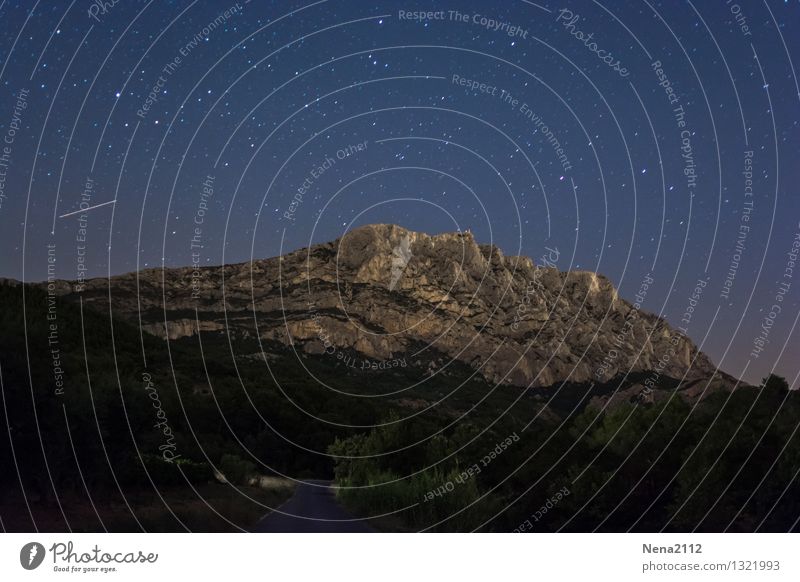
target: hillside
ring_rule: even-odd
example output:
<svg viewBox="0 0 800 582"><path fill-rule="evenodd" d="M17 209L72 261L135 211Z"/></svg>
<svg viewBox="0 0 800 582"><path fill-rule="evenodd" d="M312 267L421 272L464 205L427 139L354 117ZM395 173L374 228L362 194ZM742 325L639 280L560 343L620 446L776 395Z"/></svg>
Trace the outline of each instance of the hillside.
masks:
<svg viewBox="0 0 800 582"><path fill-rule="evenodd" d="M200 269L152 269L111 278L110 293L115 313L155 335L173 340L193 336L199 331L224 333L235 340L258 340L251 356L258 357L265 344L278 343L303 353L325 355L349 367L369 372L378 368L413 367L433 375L457 361L479 372L488 382L544 388L562 382L605 382L620 375L656 371L657 375L691 382L713 377L716 366L690 340L661 319L620 297L608 279L592 272L561 272L550 266L537 265L527 257L506 257L498 247L477 243L471 233L449 233L432 236L391 225L369 225L355 229L336 241L301 249L281 257ZM107 279L88 280L81 295L86 305L107 304L109 292ZM76 298L69 282L59 282L59 293ZM714 387L732 385L729 378L718 374Z"/></svg>

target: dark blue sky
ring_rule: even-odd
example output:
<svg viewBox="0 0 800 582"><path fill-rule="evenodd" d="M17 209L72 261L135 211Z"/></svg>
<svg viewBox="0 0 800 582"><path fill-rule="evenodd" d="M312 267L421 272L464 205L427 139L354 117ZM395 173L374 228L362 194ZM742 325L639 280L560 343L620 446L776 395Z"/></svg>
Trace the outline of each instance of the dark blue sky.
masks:
<svg viewBox="0 0 800 582"><path fill-rule="evenodd" d="M547 247L559 249L558 268L603 272L630 298L650 273L655 280L644 306L679 327L698 279L706 283L686 331L726 371L754 382L775 367L793 383L800 367L796 330L800 283L787 276L788 253L800 229L800 126L800 94L794 64L800 66L800 4L796 2L460 2L372 3L351 1L287 2L97 2L0 2L0 134L11 141L0 161L0 276L39 281L47 277L47 245L55 245L57 277L102 276L155 266L208 265L266 257L337 237L357 224L388 222L431 233L470 228L480 241L496 243L507 253L540 257ZM759 336L768 340L757 357L751 355ZM791 285L777 302L781 282Z"/></svg>

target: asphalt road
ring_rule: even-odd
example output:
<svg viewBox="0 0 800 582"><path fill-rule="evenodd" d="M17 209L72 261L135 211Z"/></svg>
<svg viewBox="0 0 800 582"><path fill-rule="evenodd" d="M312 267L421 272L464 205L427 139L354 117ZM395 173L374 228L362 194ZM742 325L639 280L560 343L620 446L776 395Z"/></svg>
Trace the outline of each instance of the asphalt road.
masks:
<svg viewBox="0 0 800 582"><path fill-rule="evenodd" d="M253 532L294 533L322 532L333 533L365 533L374 531L365 521L354 517L339 505L330 486L331 481L308 480L307 482L297 484L293 497L260 520L254 528Z"/></svg>

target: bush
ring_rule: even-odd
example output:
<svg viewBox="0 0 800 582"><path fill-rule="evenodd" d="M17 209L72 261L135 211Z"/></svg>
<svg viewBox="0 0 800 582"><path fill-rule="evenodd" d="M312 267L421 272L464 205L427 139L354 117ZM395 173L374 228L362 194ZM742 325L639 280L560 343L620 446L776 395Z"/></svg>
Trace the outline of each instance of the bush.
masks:
<svg viewBox="0 0 800 582"><path fill-rule="evenodd" d="M255 472L256 468L255 464L236 455L230 454L224 454L221 458L218 468L223 474L229 483L242 485L246 485L249 477Z"/></svg>

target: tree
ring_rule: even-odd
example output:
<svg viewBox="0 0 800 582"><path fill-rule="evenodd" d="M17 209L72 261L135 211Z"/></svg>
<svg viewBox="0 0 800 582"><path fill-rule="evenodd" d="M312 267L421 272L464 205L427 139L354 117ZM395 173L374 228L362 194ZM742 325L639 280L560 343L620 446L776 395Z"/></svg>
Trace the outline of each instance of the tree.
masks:
<svg viewBox="0 0 800 582"><path fill-rule="evenodd" d="M780 391L789 389L789 385L787 381L784 377L771 373L770 375L762 379L761 387L765 389L780 390Z"/></svg>

